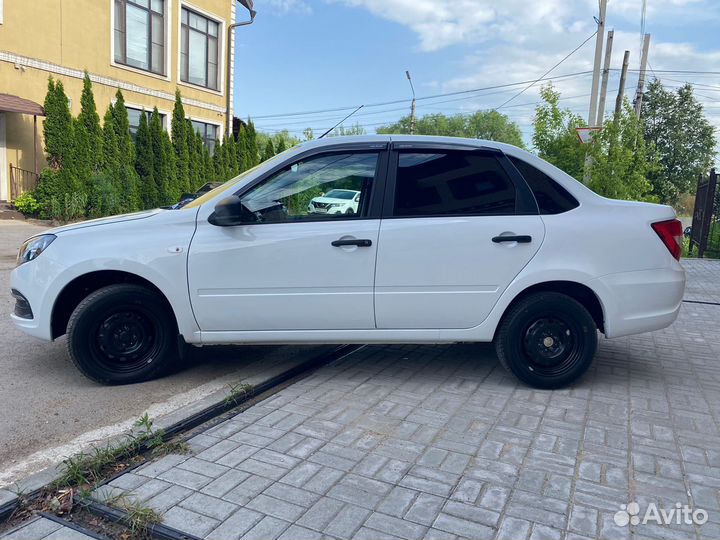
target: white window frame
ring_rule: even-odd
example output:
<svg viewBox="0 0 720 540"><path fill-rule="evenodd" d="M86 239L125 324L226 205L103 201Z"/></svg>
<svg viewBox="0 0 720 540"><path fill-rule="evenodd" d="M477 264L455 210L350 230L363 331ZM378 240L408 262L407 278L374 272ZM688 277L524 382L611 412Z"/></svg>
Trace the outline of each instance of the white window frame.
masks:
<svg viewBox="0 0 720 540"><path fill-rule="evenodd" d="M177 43L177 84L211 93L220 96L225 96L226 59L227 47L226 43L227 35L227 27L225 19L216 13L209 12L190 3L184 1L179 3L177 22L177 34L178 38ZM181 73L182 67L181 56L182 8L186 8L199 14L219 24L218 37L218 45L219 49L218 54L218 90L213 89L181 80Z"/></svg>
<svg viewBox="0 0 720 540"><path fill-rule="evenodd" d="M115 28L115 0L109 0L110 14L110 64L114 67L151 77L162 80L171 81L172 76L171 69L172 66L171 53L173 42L171 31L172 27L171 21L172 17L173 0L164 0L166 10L165 19L165 45L164 43L165 55L164 63L166 73L163 75L126 65L115 61L115 40L114 36Z"/></svg>

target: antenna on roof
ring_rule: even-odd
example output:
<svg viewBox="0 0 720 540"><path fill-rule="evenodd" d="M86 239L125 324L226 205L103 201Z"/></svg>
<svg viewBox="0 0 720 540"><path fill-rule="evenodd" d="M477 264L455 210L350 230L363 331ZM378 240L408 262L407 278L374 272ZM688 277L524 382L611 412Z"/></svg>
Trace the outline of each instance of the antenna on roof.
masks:
<svg viewBox="0 0 720 540"><path fill-rule="evenodd" d="M365 106L361 105L353 111L344 118L339 122L325 132L320 136L319 135L318 139L321 139L327 135L336 128L340 125L346 120L353 115L362 108Z"/></svg>

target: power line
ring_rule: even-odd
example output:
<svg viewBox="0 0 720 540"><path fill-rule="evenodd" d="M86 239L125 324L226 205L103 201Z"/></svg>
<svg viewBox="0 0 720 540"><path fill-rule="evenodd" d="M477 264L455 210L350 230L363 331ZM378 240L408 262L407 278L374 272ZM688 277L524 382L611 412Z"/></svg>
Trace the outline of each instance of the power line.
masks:
<svg viewBox="0 0 720 540"><path fill-rule="evenodd" d="M507 100L501 105L494 110L499 110L518 97L545 77L556 68L560 65L581 48L591 39L597 35L597 30L589 36L579 45L569 53L562 59L552 67L544 73L541 77L536 80L531 82L528 86L524 88L519 92Z"/></svg>
<svg viewBox="0 0 720 540"><path fill-rule="evenodd" d="M568 74L545 78L544 76L534 81L527 80L485 87L446 93L432 95L417 98L417 101L473 93L488 90L513 87L531 82L537 83L541 80L557 80L591 73L591 71L583 71ZM357 108L357 105L351 105L342 107L315 110L309 111L282 113L252 116L253 120L261 119L296 116L304 116L323 113L344 111ZM365 108L406 103L408 99L398 99L384 102L365 104Z"/></svg>

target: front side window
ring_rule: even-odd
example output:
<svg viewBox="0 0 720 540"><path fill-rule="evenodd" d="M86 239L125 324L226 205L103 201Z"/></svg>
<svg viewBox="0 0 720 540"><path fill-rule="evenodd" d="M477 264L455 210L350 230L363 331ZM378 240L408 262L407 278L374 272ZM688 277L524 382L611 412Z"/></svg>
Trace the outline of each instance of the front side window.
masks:
<svg viewBox="0 0 720 540"><path fill-rule="evenodd" d="M181 81L216 90L219 88L219 72L218 68L219 46L219 23L186 8L182 8L181 37Z"/></svg>
<svg viewBox="0 0 720 540"><path fill-rule="evenodd" d="M194 130L201 135L204 143L208 148L211 155L214 154L214 149L217 141L218 133L218 126L214 124L211 124L199 121L192 120L191 122Z"/></svg>
<svg viewBox="0 0 720 540"><path fill-rule="evenodd" d="M506 215L515 213L515 187L497 159L491 153L459 151L425 152L405 152L400 154L397 171L394 206L394 216L487 215Z"/></svg>
<svg viewBox="0 0 720 540"><path fill-rule="evenodd" d="M165 75L165 0L114 0L114 56L115 62L158 74Z"/></svg>
<svg viewBox="0 0 720 540"><path fill-rule="evenodd" d="M254 188L242 197L242 202L250 217L247 221L266 222L281 222L326 219L349 219L367 216L369 208L370 195L376 176L378 153L374 152L360 153L326 154L299 161L282 169Z"/></svg>

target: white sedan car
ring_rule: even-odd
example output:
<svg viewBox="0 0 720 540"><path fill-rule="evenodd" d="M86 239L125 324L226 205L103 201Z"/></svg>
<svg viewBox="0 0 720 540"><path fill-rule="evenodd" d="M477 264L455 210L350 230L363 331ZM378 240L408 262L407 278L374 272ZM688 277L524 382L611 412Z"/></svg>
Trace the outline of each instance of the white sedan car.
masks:
<svg viewBox="0 0 720 540"><path fill-rule="evenodd" d="M661 329L675 321L683 298L685 274L679 262L683 230L670 206L613 200L599 196L540 158L512 146L482 140L384 135L327 139L305 143L283 153L176 210L154 210L58 227L24 242L10 281L16 305L12 319L23 332L50 341L66 334L70 358L87 377L106 384L132 383L155 377L178 360L179 347L187 345L262 343L415 343L494 342L500 363L525 383L540 388L562 387L586 372L595 354L599 331L609 338ZM308 204L317 194L352 188L360 193L357 212L325 215L308 211Z"/></svg>

